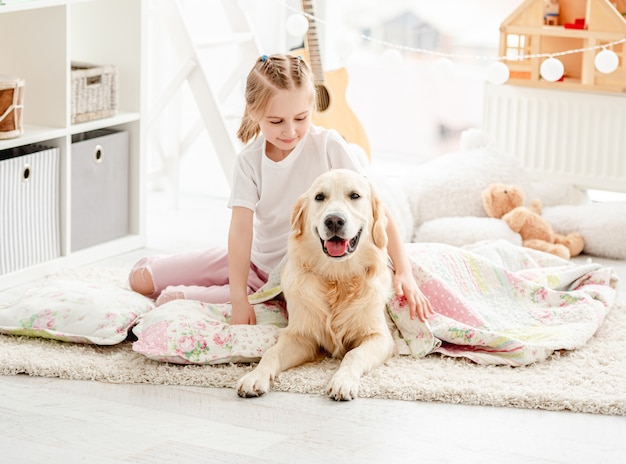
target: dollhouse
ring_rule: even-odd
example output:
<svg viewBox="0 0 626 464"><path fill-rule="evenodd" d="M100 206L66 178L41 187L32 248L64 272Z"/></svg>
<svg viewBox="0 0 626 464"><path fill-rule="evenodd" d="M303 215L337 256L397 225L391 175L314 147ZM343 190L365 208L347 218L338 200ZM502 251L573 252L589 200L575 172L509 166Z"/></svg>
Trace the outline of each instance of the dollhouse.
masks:
<svg viewBox="0 0 626 464"><path fill-rule="evenodd" d="M506 63L510 70L509 84L539 87L626 93L626 43L615 44L608 48L617 55L619 62L616 69L608 73L603 73L596 68L595 57L603 48L595 48L626 38L626 0L526 0L501 23L500 33L499 55L507 57ZM541 77L540 66L546 57L526 59L527 55L550 54L579 49L585 49L581 52L558 55L558 59L563 63L564 71L562 77L554 83Z"/></svg>

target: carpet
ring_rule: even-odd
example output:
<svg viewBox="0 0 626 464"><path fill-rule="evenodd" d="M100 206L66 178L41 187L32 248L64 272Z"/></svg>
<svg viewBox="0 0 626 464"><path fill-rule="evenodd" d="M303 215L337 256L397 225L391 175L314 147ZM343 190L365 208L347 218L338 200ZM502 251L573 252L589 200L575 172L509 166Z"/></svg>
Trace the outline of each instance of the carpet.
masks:
<svg viewBox="0 0 626 464"><path fill-rule="evenodd" d="M609 313L603 325L587 345L575 351L557 352L546 361L522 367L478 365L464 359L433 355L418 359L397 356L363 377L359 397L415 401L426 401L491 406L568 411L613 415L626 415L626 340L626 306L618 303ZM128 342L113 346L80 345L44 339L1 335L0 340L0 375L26 374L36 376L118 383L138 383L233 388L237 379L251 369L250 365L229 364L213 366L179 365L156 362L134 352ZM327 383L338 366L338 361L329 359L295 368L280 374L272 390L322 395Z"/></svg>

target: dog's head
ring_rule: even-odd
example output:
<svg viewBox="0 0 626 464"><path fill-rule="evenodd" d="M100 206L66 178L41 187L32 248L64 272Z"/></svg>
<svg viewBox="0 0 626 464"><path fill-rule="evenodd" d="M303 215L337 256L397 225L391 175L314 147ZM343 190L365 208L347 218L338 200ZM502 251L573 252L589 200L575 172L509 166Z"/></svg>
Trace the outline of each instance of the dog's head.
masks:
<svg viewBox="0 0 626 464"><path fill-rule="evenodd" d="M298 199L294 208L291 219L293 231L292 240L307 243L310 248L316 247L325 257L339 261L347 259L359 253L361 248L374 247L383 250L387 247L386 220L384 208L377 193L365 177L353 171L342 169L328 171L316 179L307 192Z"/></svg>

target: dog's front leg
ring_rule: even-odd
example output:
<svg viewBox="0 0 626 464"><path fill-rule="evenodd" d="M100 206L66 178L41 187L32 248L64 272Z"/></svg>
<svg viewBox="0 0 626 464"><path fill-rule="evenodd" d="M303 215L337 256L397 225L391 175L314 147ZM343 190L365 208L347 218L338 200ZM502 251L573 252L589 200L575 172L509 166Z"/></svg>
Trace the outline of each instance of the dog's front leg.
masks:
<svg viewBox="0 0 626 464"><path fill-rule="evenodd" d="M332 378L327 388L328 395L336 401L348 401L357 397L360 383L362 375L386 361L393 354L394 344L390 334L379 334L372 335L366 339L357 347L347 352L342 361L338 370Z"/></svg>
<svg viewBox="0 0 626 464"><path fill-rule="evenodd" d="M277 343L266 351L256 368L252 371L241 378L238 382L236 387L238 395L245 398L261 396L269 390L271 381L281 372L292 367L295 367L315 358L317 349L313 343L299 336L291 334L287 332L283 332L279 337Z"/></svg>

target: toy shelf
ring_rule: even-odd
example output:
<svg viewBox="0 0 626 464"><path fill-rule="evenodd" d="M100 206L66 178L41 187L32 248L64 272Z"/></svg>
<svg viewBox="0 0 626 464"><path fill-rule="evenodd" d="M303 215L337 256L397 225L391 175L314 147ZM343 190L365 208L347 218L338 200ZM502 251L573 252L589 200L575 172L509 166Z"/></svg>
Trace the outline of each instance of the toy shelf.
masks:
<svg viewBox="0 0 626 464"><path fill-rule="evenodd" d="M83 265L142 247L146 241L145 218L145 90L141 84L145 74L145 46L147 5L145 0L34 0L0 4L0 42L7 44L0 56L0 75L16 76L24 79L23 133L20 137L0 141L0 150L23 147L32 144L40 144L58 149L59 157L59 222L60 256L56 258L0 275L0 290L25 283L70 266ZM129 136L128 159L128 232L125 236L76 251L72 251L72 136L100 129L109 129L127 132ZM71 124L71 78L70 65L72 61L115 66L119 73L118 111L114 116L77 124ZM3 220L11 220L5 211L0 211Z"/></svg>

